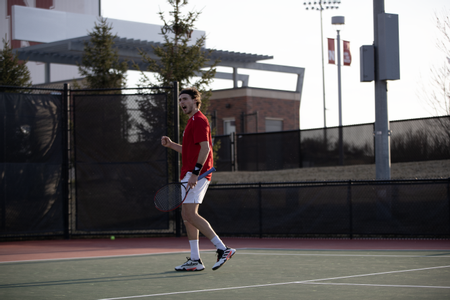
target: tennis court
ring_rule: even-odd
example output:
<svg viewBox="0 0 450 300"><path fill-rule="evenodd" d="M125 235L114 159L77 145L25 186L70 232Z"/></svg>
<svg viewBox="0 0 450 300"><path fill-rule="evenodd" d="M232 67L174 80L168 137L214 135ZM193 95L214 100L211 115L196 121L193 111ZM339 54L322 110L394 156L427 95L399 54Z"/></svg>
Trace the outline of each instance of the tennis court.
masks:
<svg viewBox="0 0 450 300"><path fill-rule="evenodd" d="M175 272L173 267L182 263L188 255L186 238L147 238L139 239L47 241L9 242L0 244L0 299L167 299L384 299L450 299L450 241L437 240L359 240L245 239L224 239L229 245L238 248L238 253L218 271L211 270L216 255L206 240L201 239L201 255L206 268L203 272Z"/></svg>

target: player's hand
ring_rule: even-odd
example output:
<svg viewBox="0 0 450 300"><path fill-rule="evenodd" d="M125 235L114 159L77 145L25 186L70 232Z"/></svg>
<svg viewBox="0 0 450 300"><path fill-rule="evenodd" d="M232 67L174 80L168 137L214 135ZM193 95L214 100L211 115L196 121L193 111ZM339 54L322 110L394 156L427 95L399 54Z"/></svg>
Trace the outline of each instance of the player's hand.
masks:
<svg viewBox="0 0 450 300"><path fill-rule="evenodd" d="M166 136L162 136L161 140L161 144L162 146L170 148L170 146L172 143L171 139L170 138Z"/></svg>
<svg viewBox="0 0 450 300"><path fill-rule="evenodd" d="M189 179L187 185L187 186L191 188L191 189L195 187L198 181L198 175L196 175L192 174Z"/></svg>

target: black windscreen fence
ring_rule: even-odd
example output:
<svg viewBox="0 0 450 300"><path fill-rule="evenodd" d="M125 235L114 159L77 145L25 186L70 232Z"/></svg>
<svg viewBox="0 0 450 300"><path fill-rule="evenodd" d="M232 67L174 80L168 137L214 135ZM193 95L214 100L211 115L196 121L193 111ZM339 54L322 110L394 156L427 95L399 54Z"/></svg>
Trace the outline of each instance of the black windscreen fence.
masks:
<svg viewBox="0 0 450 300"><path fill-rule="evenodd" d="M223 135L221 136L214 136L213 141L214 145L219 145L214 157L216 170L224 171L234 171L234 164L233 160L234 154L234 150L233 135Z"/></svg>
<svg viewBox="0 0 450 300"><path fill-rule="evenodd" d="M237 162L238 170L243 171L260 171L286 169L298 168L301 166L300 149L300 131L284 131L282 132L273 132L273 133L236 135L237 151Z"/></svg>
<svg viewBox="0 0 450 300"><path fill-rule="evenodd" d="M103 95L96 91L70 90L66 85L64 90L31 88L19 93L0 93L0 239L36 237L55 237L114 235L160 235L175 236L184 233L179 210L168 213L159 212L154 206L153 200L156 190L175 178L177 168L175 154L160 145L160 136L167 135L173 114L167 110L170 92L157 94L117 94L109 90ZM272 237L407 237L450 238L450 179L416 180L310 182L241 184L211 184L199 211L220 235ZM213 143L218 144L216 167L219 171L260 171L338 165L343 160L344 165L374 163L373 123L339 128L331 128L223 136L216 136ZM391 122L391 144L392 162L450 159L450 117L431 118Z"/></svg>
<svg viewBox="0 0 450 300"><path fill-rule="evenodd" d="M167 134L167 94L135 95L113 95L74 95L73 100L75 179L76 184L75 229L72 234L95 233L103 233L113 231L121 231L130 233L143 231L150 232L154 230L163 231L172 228L171 214L161 214L154 208L153 197L157 189L168 182L168 172L167 151L160 143L160 137Z"/></svg>
<svg viewBox="0 0 450 300"><path fill-rule="evenodd" d="M0 236L11 236L24 234L45 235L62 235L64 230L64 221L62 186L62 160L63 154L61 120L62 109L61 102L61 95L40 94L0 93L0 212Z"/></svg>
<svg viewBox="0 0 450 300"><path fill-rule="evenodd" d="M418 180L414 181L392 181L386 182L364 181L300 183L268 183L227 185L223 184L211 185L199 212L207 219L219 234L232 236L287 237L319 237L328 236L353 238L360 237L422 237L435 238L450 237L450 180Z"/></svg>
<svg viewBox="0 0 450 300"><path fill-rule="evenodd" d="M445 117L431 118L400 121L395 121L390 123L392 132L391 141L391 158L392 162L405 162L414 161L433 160L450 159L450 116Z"/></svg>
<svg viewBox="0 0 450 300"><path fill-rule="evenodd" d="M236 133L236 143L230 143L232 135L215 137L222 142L219 151L219 159L217 163L223 171L235 170L244 171L263 171L315 167L321 167L345 165L375 164L374 124L361 124L346 126L303 130L257 133ZM450 159L450 116L397 121L390 121L391 135L391 163Z"/></svg>

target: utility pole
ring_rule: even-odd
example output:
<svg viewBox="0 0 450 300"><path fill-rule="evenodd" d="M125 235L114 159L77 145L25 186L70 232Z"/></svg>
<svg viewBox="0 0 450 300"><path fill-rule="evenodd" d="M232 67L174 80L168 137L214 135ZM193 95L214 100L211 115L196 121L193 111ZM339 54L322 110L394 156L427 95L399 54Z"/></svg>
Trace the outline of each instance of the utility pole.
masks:
<svg viewBox="0 0 450 300"><path fill-rule="evenodd" d="M380 73L379 63L380 59L380 38L383 38L384 32L379 32L379 26L378 15L384 13L385 13L384 0L373 0L374 39L375 61L375 129L374 133L375 139L375 152L376 174L376 180L391 180L391 167L390 144L390 132L388 114L387 83L387 80L380 80Z"/></svg>
<svg viewBox="0 0 450 300"><path fill-rule="evenodd" d="M373 0L374 40L373 45L365 45L360 48L360 82L369 82L374 81L375 86L375 126L374 131L375 149L376 180L391 180L391 174L390 137L391 134L388 115L387 81L400 79L399 35L399 26L398 15L385 13L384 0Z"/></svg>

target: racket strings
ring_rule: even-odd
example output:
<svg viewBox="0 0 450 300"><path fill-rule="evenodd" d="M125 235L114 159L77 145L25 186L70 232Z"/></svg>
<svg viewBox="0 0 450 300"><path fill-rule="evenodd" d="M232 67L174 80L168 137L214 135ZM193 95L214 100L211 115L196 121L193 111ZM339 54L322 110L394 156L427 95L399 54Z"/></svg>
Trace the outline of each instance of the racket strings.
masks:
<svg viewBox="0 0 450 300"><path fill-rule="evenodd" d="M155 196L155 203L156 207L163 211L168 211L173 209L179 206L183 200L182 195L184 191L184 186L178 183L173 183L175 184L170 184L165 186L159 190Z"/></svg>

